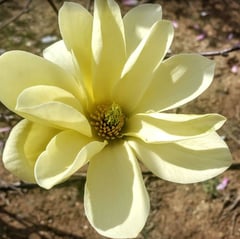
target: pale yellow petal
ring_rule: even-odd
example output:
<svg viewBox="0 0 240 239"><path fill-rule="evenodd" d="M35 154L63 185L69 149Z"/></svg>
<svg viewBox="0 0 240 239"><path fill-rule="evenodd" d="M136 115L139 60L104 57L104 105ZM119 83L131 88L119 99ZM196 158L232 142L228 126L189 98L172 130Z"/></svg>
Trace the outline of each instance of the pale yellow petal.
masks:
<svg viewBox="0 0 240 239"><path fill-rule="evenodd" d="M112 0L108 0L104 1L100 0L96 0L94 7L93 34L92 39L93 63L93 91L96 103L100 103L110 101L112 93L112 88L115 83L120 77L122 69L126 59L125 46L125 41L123 24L121 14L119 7L116 2Z"/></svg>
<svg viewBox="0 0 240 239"><path fill-rule="evenodd" d="M45 49L44 49L43 53L43 57L48 60L58 65L62 68L70 73L70 74L75 75L76 73L76 72L74 64L72 57L71 51L68 50L65 45L63 41L64 40L57 41L59 42L54 43Z"/></svg>
<svg viewBox="0 0 240 239"><path fill-rule="evenodd" d="M21 51L10 51L0 56L0 97L0 101L6 106L13 111L14 111L16 104L17 98L21 91L29 87L37 85L47 85L56 86L70 92L75 95L79 95L79 91L75 79L69 74L61 68L55 64L45 59L29 53Z"/></svg>
<svg viewBox="0 0 240 239"><path fill-rule="evenodd" d="M29 182L35 182L34 173L34 165L36 160L40 154L44 151L46 146L50 140L58 131L55 129L47 127L37 124L31 122L27 120L22 120L11 131L4 148L2 160L5 167L7 169L16 176L20 179Z"/></svg>
<svg viewBox="0 0 240 239"><path fill-rule="evenodd" d="M125 136L131 136L136 137L142 140L147 143L162 143L166 142L177 141L190 138L198 137L202 135L218 129L222 126L226 119L223 116L216 114L190 115L165 113L149 113L147 114L138 114L131 117L127 122L127 126Z"/></svg>
<svg viewBox="0 0 240 239"><path fill-rule="evenodd" d="M160 111L172 109L183 105L194 99L207 89L211 83L213 79L215 63L211 60L199 55L195 54L180 54L172 57L163 62L154 73L153 79L147 90L136 108L135 112L145 112L149 110Z"/></svg>
<svg viewBox="0 0 240 239"><path fill-rule="evenodd" d="M50 102L61 102L73 107L81 112L83 108L80 101L73 95L67 91L66 91L61 88L55 86L37 85L39 86L35 86L29 87L22 91L19 95L16 107L18 108L19 107L24 106L29 107Z"/></svg>
<svg viewBox="0 0 240 239"><path fill-rule="evenodd" d="M87 180L85 188L84 201L85 211L90 223L99 233L107 237L116 238L131 238L136 237L143 227L146 221L149 211L149 200L147 192L145 188L140 169L133 153L129 146L125 143L120 142L108 146L96 156L90 160L87 176Z"/></svg>
<svg viewBox="0 0 240 239"><path fill-rule="evenodd" d="M55 185L60 183L64 181L77 171L83 166L95 155L99 153L105 146L106 142L91 141L92 139L84 136L76 132L72 131L63 131L55 136L50 142L47 147L45 151L41 154L37 160L34 171L37 183L44 188L49 189Z"/></svg>
<svg viewBox="0 0 240 239"><path fill-rule="evenodd" d="M173 27L170 21L159 21L153 25L149 33L142 41L136 49L130 56L124 67L121 78L118 82L114 88L114 101L118 102L124 109L129 114L136 106L141 99L147 88L151 82L155 69L161 62L168 50L171 44L173 37Z"/></svg>
<svg viewBox="0 0 240 239"><path fill-rule="evenodd" d="M17 103L16 110L19 114L31 120L48 126L57 127L63 129L72 129L77 131L87 136L91 136L91 127L87 119L82 112L82 107L77 99L73 95L66 91L60 88L52 86L34 86L26 89L19 95Z"/></svg>
<svg viewBox="0 0 240 239"><path fill-rule="evenodd" d="M134 149L138 157L145 165L149 169L156 175L165 180L178 183L194 183L210 179L224 172L232 163L231 155L225 142L214 132L206 136L174 143L155 145L150 145L136 140L129 142L130 146Z"/></svg>
<svg viewBox="0 0 240 239"><path fill-rule="evenodd" d="M61 34L65 44L70 52L74 51L73 52L79 64L82 73L85 79L85 83L88 84L91 76L91 60L92 56L91 49L92 25L93 17L84 7L79 4L71 2L65 2L62 7L59 11L59 25Z"/></svg>
<svg viewBox="0 0 240 239"><path fill-rule="evenodd" d="M141 41L149 32L153 24L158 21L161 20L162 16L162 10L160 5L158 4L142 4L138 6L133 8L127 12L123 19L124 27L125 31L126 43L127 55L129 56L135 49Z"/></svg>
<svg viewBox="0 0 240 239"><path fill-rule="evenodd" d="M69 51L66 47L63 41L64 40L61 40L44 49L43 54L44 58L58 65L66 71L70 73L75 79L77 83L77 87L79 90L78 98L79 98L86 108L87 108L88 102L87 95L86 91L87 91L86 85L84 79L85 79L81 71L80 70L79 65L73 52L74 51Z"/></svg>

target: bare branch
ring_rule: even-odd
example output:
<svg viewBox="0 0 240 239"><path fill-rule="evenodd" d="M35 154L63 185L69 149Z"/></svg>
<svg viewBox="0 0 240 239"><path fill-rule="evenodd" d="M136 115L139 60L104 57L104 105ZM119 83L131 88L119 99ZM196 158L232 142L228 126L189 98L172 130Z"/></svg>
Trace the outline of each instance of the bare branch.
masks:
<svg viewBox="0 0 240 239"><path fill-rule="evenodd" d="M87 8L89 12L91 12L91 8L93 1L94 0L88 0L88 3Z"/></svg>
<svg viewBox="0 0 240 239"><path fill-rule="evenodd" d="M1 0L0 3L1 4L2 4L8 0Z"/></svg>
<svg viewBox="0 0 240 239"><path fill-rule="evenodd" d="M222 56L227 57L229 53L236 51L239 51L240 49L240 44L238 44L230 48L222 50L215 51L199 52L198 54L202 55L203 56L209 57L214 56ZM165 59L169 58L170 57L175 55L176 54L168 53L167 54L165 57Z"/></svg>
<svg viewBox="0 0 240 239"><path fill-rule="evenodd" d="M51 0L47 0L47 1L52 8L56 14L57 16L58 14L58 10L53 1Z"/></svg>
<svg viewBox="0 0 240 239"><path fill-rule="evenodd" d="M214 51L204 52L200 52L201 55L206 56L222 56L227 57L229 53L235 51L239 51L240 49L240 44L237 45L230 48L219 51Z"/></svg>
<svg viewBox="0 0 240 239"><path fill-rule="evenodd" d="M240 170L240 163L234 163L230 166L229 170Z"/></svg>
<svg viewBox="0 0 240 239"><path fill-rule="evenodd" d="M38 184L30 183L26 183L22 181L20 181L13 183L9 184L2 180L0 180L0 191L17 191L23 189L29 190L32 189L40 188ZM85 182L86 178L86 174L83 173L79 174L81 173L73 175L68 181L65 181L65 182L55 186L56 187L61 188L59 187L64 187L66 186L77 182L77 183L81 182Z"/></svg>
<svg viewBox="0 0 240 239"><path fill-rule="evenodd" d="M10 19L1 25L0 26L0 30L7 26L8 25L12 22L14 21L22 15L28 12L30 5L32 1L33 0L28 0L26 4L22 10L16 15L14 16Z"/></svg>

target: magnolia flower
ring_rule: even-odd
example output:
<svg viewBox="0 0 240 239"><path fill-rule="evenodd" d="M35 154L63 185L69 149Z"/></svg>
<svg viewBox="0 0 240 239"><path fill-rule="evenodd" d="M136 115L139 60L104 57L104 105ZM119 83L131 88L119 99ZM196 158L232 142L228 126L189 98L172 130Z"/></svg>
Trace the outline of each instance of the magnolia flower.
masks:
<svg viewBox="0 0 240 239"><path fill-rule="evenodd" d="M160 178L177 183L194 183L214 177L228 168L231 162L231 158L228 147L215 131L223 125L225 118L219 114L190 115L169 113L171 109L181 106L199 96L212 82L214 70L214 62L196 54L185 54L177 55L165 60L164 58L170 47L173 37L173 27L171 21L161 20L161 7L157 4L141 5L131 10L122 18L119 7L113 0L95 0L93 16L79 4L67 2L59 11L59 25L63 40L57 42L43 51L43 58L23 51L10 51L0 56L0 99L5 106L24 118L12 130L6 143L3 155L3 161L6 168L23 180L36 183L47 190L66 180L86 164L88 164L84 201L86 215L92 226L103 236L118 238L129 238L136 237L143 227L149 213L149 199L137 160L141 161L147 168Z"/></svg>

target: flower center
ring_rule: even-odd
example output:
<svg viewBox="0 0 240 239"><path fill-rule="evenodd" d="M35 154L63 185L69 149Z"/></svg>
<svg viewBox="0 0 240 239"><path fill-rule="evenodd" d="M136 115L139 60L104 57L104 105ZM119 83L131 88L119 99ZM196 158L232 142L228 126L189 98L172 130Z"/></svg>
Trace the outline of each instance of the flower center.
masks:
<svg viewBox="0 0 240 239"><path fill-rule="evenodd" d="M96 111L95 109L94 113L90 114L90 122L96 132L98 136L107 140L112 140L123 137L122 136L121 131L124 125L125 121L125 117L119 105L115 103L111 103L113 104L101 104L96 106Z"/></svg>

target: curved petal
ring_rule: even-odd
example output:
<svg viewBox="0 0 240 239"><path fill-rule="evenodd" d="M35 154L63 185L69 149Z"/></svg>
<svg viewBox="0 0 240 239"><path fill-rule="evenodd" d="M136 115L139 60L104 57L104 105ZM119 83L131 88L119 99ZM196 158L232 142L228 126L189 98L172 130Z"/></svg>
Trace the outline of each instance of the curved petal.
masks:
<svg viewBox="0 0 240 239"><path fill-rule="evenodd" d="M231 155L227 146L223 140L214 132L206 136L174 143L155 145L146 144L140 141L133 141L129 142L130 145L135 151L140 160L144 163L146 167L156 175L165 180L178 183L194 183L210 179L224 172L232 163Z"/></svg>
<svg viewBox="0 0 240 239"><path fill-rule="evenodd" d="M131 117L127 122L127 127L126 131L125 136L133 136L139 138L147 143L161 143L173 141L177 141L190 138L197 137L202 135L218 129L222 126L226 119L222 116L217 114L191 115L181 114L159 113L150 113L148 114L138 114Z"/></svg>
<svg viewBox="0 0 240 239"><path fill-rule="evenodd" d="M45 149L46 146L52 137L57 134L58 130L33 123L27 120L22 120L14 127L10 133L4 149L2 159L5 167L11 172L15 175L22 180L30 182L35 182L34 173L34 165L37 158Z"/></svg>
<svg viewBox="0 0 240 239"><path fill-rule="evenodd" d="M64 181L77 171L89 161L94 155L99 153L105 146L107 142L103 142L93 141L91 139L73 131L63 131L58 134L51 140L46 149L39 157L35 165L34 171L36 180L39 185L45 189L49 189L55 185Z"/></svg>
<svg viewBox="0 0 240 239"><path fill-rule="evenodd" d="M86 88L86 82L84 82L85 78L83 76L81 71L80 70L79 65L76 60L74 53L69 51L66 47L63 41L64 40L61 40L44 49L43 53L43 57L48 60L58 65L73 76L74 76L78 83L78 88L80 93L78 94L78 98L80 99L82 103L84 103L85 108L87 108L88 102L86 91L90 93L88 88L90 87Z"/></svg>
<svg viewBox="0 0 240 239"><path fill-rule="evenodd" d="M171 44L173 37L173 27L171 22L167 21L159 21L153 25L149 33L142 41L128 59L125 65L122 73L121 80L119 80L114 88L114 100L122 106L128 113L132 111L136 106L140 100L150 83L154 74L155 69L161 62L168 50Z"/></svg>
<svg viewBox="0 0 240 239"><path fill-rule="evenodd" d="M73 95L66 91L60 88L52 86L43 86L38 86L30 87L22 91L18 98L17 102L16 109L18 113L26 118L39 123L50 126L71 129L75 130L87 136L91 136L91 127L87 119L81 112L82 108L77 99Z"/></svg>
<svg viewBox="0 0 240 239"><path fill-rule="evenodd" d="M43 53L43 57L48 60L58 65L62 68L70 73L70 74L75 75L76 70L75 69L74 63L73 61L71 52L67 49L62 39L59 41L54 43L48 47L44 49Z"/></svg>
<svg viewBox="0 0 240 239"><path fill-rule="evenodd" d="M207 89L211 83L213 79L215 63L212 61L202 56L195 54L180 54L172 57L162 63L155 72L154 76L152 81L138 105L135 112L145 112L149 110L158 111L162 111L172 109L183 105L194 99Z"/></svg>
<svg viewBox="0 0 240 239"><path fill-rule="evenodd" d="M29 87L37 85L49 85L56 86L70 92L75 95L78 95L79 93L78 87L73 77L61 68L55 64L45 59L29 53L21 51L11 51L4 54L0 56L0 86L0 101L5 105L11 110L14 111L18 95L19 95L21 91Z"/></svg>
<svg viewBox="0 0 240 239"><path fill-rule="evenodd" d="M131 238L136 237L138 233L142 230L149 212L149 199L136 158L128 145L121 142L121 143L108 146L96 156L90 160L87 176L87 181L85 187L84 201L85 211L88 218L93 227L102 235L113 238Z"/></svg>
<svg viewBox="0 0 240 239"><path fill-rule="evenodd" d="M120 77L122 69L126 59L125 46L125 41L123 24L121 14L119 7L116 2L112 0L108 0L104 1L100 0L96 0L94 7L93 33L92 40L93 62L93 70L94 68L93 77L93 89L95 100L99 103L105 102L111 100L112 88L114 84Z"/></svg>
<svg viewBox="0 0 240 239"><path fill-rule="evenodd" d="M93 18L91 14L83 7L79 4L71 2L65 2L59 11L59 25L61 34L63 39L66 46L69 51L74 53L74 57L75 56L80 67L80 71L81 71L84 77L84 81L87 89L91 88L91 84L90 80L91 76L91 61L92 57L91 48L92 28Z"/></svg>
<svg viewBox="0 0 240 239"><path fill-rule="evenodd" d="M144 37L149 33L150 29L154 23L162 19L162 10L160 5L158 4L142 4L138 6L133 8L127 12L123 19L124 26L125 32L126 43L127 55L129 56L135 49Z"/></svg>
<svg viewBox="0 0 240 239"><path fill-rule="evenodd" d="M78 99L73 95L67 91L64 90L58 87L54 86L38 85L39 86L35 86L29 87L22 91L19 95L17 102L16 108L23 107L33 107L33 106L42 104L50 102L61 102L74 108L81 112L83 109Z"/></svg>

